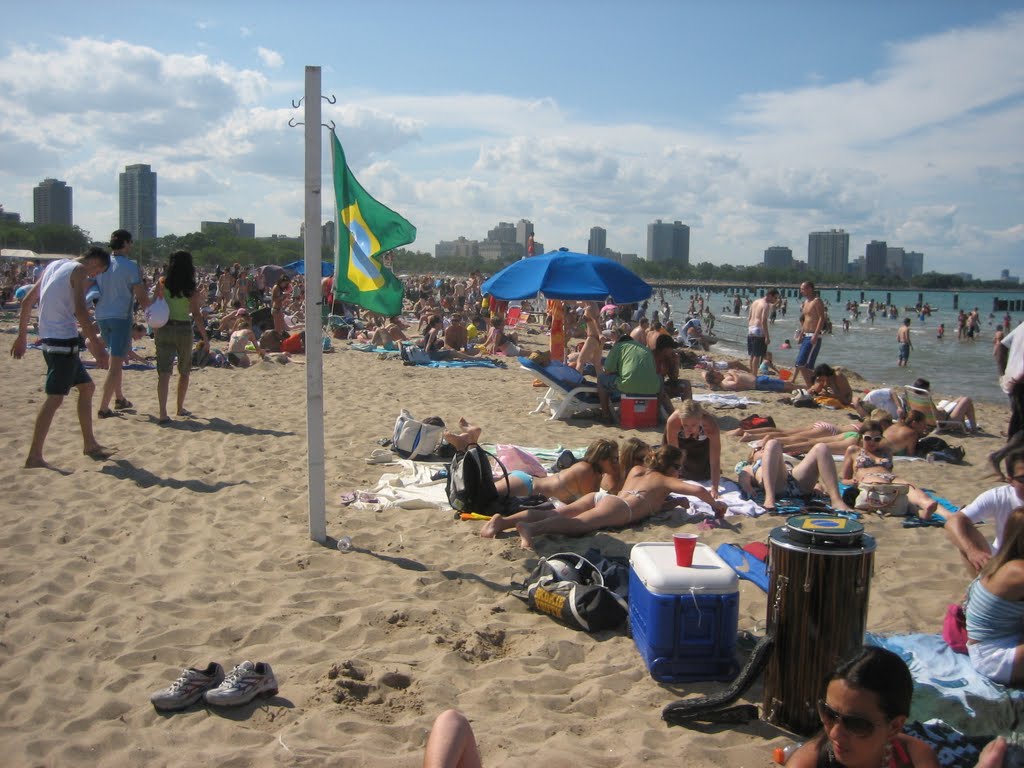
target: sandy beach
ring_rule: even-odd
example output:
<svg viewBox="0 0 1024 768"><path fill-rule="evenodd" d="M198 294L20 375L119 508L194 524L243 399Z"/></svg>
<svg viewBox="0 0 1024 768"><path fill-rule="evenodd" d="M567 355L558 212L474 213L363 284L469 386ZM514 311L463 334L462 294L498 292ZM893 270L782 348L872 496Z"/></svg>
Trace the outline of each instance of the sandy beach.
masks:
<svg viewBox="0 0 1024 768"><path fill-rule="evenodd" d="M487 766L577 766L768 766L772 747L792 741L787 733L764 722L699 731L665 725L661 707L686 695L718 692L721 683L658 684L624 632L579 633L529 611L508 591L544 554L599 546L608 555L625 555L635 542L670 540L673 530L697 528L678 511L620 531L542 540L536 553L522 549L515 534L491 541L477 536L481 523L454 521L450 512L359 509L339 504L342 493L372 488L390 467L365 460L391 430L400 408L452 422L461 416L484 426L483 441L547 447L580 447L597 437L621 438L638 433L584 420L556 422L531 413L539 393L513 360L506 369L434 369L410 367L338 345L324 360L328 534L352 537L355 549L347 554L309 541L306 510L305 365L261 363L248 370L194 370L186 406L195 416L158 427L155 371L125 371L125 393L136 405L118 418L96 421L97 438L118 452L102 463L82 455L72 395L55 419L46 448L47 459L61 471L23 470L33 420L43 398L44 361L38 351L17 362L6 354L14 335L4 333L0 369L6 413L0 423L2 629L0 633L0 728L7 766L199 766L418 766L432 720L440 711L455 706L471 717ZM878 540L867 627L874 632L939 632L945 606L962 594L969 580L940 528L902 529L901 520L865 517L864 525ZM279 696L233 710L196 708L162 715L149 704L149 693L174 681L181 668L219 661L228 669L246 659L270 662L280 680ZM968 451L965 466L916 462L899 465L905 476L961 505L993 485L984 458L1002 443L1009 409L978 404L983 435L952 439ZM822 419L849 425L845 413L782 406L777 395L751 393L761 404L715 412L724 430L754 411L791 427ZM780 518L731 518L732 528L701 533L704 543L765 541ZM749 582L741 581L739 630L763 633L766 596ZM748 446L726 437L722 450L725 478ZM763 689L758 681L742 700L760 706ZM658 443L660 431L641 430L640 436Z"/></svg>

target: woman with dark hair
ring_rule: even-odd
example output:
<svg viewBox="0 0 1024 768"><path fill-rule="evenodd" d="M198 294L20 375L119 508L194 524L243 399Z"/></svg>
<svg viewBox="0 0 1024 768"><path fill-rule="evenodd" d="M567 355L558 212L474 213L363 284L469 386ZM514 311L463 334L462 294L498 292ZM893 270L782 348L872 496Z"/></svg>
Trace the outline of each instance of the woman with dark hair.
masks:
<svg viewBox="0 0 1024 768"><path fill-rule="evenodd" d="M892 424L884 430L884 436L885 442L894 455L905 455L912 456L916 453L918 441L930 432L925 414L916 410L911 410L902 421Z"/></svg>
<svg viewBox="0 0 1024 768"><path fill-rule="evenodd" d="M968 599L965 607L968 637L968 655L976 670L998 683L1015 687L1024 687L1024 507L1017 507L1010 513L1004 528L1002 541L998 550L986 564L968 590Z"/></svg>
<svg viewBox="0 0 1024 768"><path fill-rule="evenodd" d="M188 388L192 361L193 320L205 347L208 351L209 342L202 316L202 296L199 290L191 254L186 251L176 251L170 255L166 273L155 288L155 298L165 298L170 310L168 323L154 331L157 357L159 414L158 424L166 424L170 422L167 410L169 384L176 356L179 376L177 388L177 416L191 415L183 407Z"/></svg>
<svg viewBox="0 0 1024 768"><path fill-rule="evenodd" d="M720 518L728 508L726 504L713 498L702 486L679 479L679 471L682 465L682 450L673 446L663 445L647 456L643 465L632 468L621 490L616 494L588 494L577 501L559 509L531 509L505 517L496 514L481 532L481 536L492 537L502 531L515 526L520 535L522 546L532 549L534 538L539 535L554 534L577 536L603 528L627 526L643 519L660 509L670 493L694 496L709 504Z"/></svg>
<svg viewBox="0 0 1024 768"><path fill-rule="evenodd" d="M913 681L906 664L898 655L877 647L866 646L838 666L830 676L824 696L816 705L824 730L800 748L786 764L792 768L938 768L939 763L930 745L901 732L909 714L913 690Z"/></svg>

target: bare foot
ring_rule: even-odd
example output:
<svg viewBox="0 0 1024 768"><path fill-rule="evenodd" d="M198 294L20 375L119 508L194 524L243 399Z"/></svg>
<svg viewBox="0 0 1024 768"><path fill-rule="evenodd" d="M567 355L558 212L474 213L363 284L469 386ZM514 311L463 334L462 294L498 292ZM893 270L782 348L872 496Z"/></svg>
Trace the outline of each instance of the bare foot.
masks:
<svg viewBox="0 0 1024 768"><path fill-rule="evenodd" d="M176 415L180 417L186 417L184 418L192 417L193 414L187 410L182 408L177 411Z"/></svg>
<svg viewBox="0 0 1024 768"><path fill-rule="evenodd" d="M938 501L932 501L931 503L924 507L919 508L917 514L920 520L924 521L928 521L937 510L938 508Z"/></svg>
<svg viewBox="0 0 1024 768"><path fill-rule="evenodd" d="M533 550L533 537L532 524L526 523L517 524L516 529L520 536L520 544L523 548Z"/></svg>
<svg viewBox="0 0 1024 768"><path fill-rule="evenodd" d="M837 511L850 513L854 513L857 511L849 506L840 498L831 501L831 505L833 509Z"/></svg>
<svg viewBox="0 0 1024 768"><path fill-rule="evenodd" d="M34 457L30 456L25 460L24 468L40 468L49 469L52 467L41 457Z"/></svg>
<svg viewBox="0 0 1024 768"><path fill-rule="evenodd" d="M117 449L108 449L98 444L83 450L83 454L95 460L106 460L116 453Z"/></svg>
<svg viewBox="0 0 1024 768"><path fill-rule="evenodd" d="M504 520L503 516L499 514L495 514L485 524L480 531L480 536L486 538L495 538L497 535L505 529L501 525Z"/></svg>

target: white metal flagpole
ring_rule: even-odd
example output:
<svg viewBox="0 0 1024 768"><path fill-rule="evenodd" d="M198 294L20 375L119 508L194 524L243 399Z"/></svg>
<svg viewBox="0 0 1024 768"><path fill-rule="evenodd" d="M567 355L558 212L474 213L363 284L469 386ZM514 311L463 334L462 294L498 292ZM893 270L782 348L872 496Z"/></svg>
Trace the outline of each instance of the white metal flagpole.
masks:
<svg viewBox="0 0 1024 768"><path fill-rule="evenodd" d="M308 515L310 539L326 544L325 493L325 453L323 401L323 376L321 260L321 162L322 158L321 117L321 68L308 65L305 69L305 198L304 256L305 272L305 314L307 390Z"/></svg>

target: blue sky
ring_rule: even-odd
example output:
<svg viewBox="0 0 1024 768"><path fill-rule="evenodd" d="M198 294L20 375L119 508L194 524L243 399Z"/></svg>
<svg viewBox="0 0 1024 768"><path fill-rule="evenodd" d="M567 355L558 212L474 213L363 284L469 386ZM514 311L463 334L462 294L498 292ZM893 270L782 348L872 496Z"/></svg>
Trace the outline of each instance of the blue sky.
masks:
<svg viewBox="0 0 1024 768"><path fill-rule="evenodd" d="M584 251L590 226L605 226L611 249L644 254L648 222L680 220L691 226L691 260L752 265L770 245L787 245L805 259L808 231L841 227L851 233L851 258L873 238L925 254L925 268L995 277L1003 267L1020 273L1024 246L1024 4L1000 2L670 2L469 2L121 3L100 1L87 4L51 2L44 17L28 2L5 8L0 44L0 206L32 220L32 188L45 177L64 179L74 187L75 222L100 239L117 226L117 175L128 163L149 163L159 175L159 234L197 231L200 220L240 217L256 223L257 235L296 234L303 215L303 131L287 127L308 64L323 67L323 90L339 100L324 107L324 119L334 120L353 169L366 189L414 222L420 233L413 247L431 252L439 239L482 238L498 222L530 219L544 245ZM324 191L331 189L325 133Z"/></svg>

